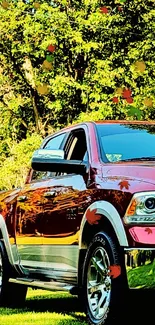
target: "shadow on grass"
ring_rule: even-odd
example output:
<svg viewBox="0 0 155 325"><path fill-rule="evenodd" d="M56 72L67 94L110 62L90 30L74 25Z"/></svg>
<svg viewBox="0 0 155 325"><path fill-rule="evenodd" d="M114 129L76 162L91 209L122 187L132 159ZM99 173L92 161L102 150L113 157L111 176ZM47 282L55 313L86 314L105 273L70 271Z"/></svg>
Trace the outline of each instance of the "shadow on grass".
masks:
<svg viewBox="0 0 155 325"><path fill-rule="evenodd" d="M78 298L71 296L59 297L54 298L53 296L48 298L45 296L44 298L34 299L35 298L26 301L25 307L32 310L33 309L38 312L43 312L47 311L52 312L58 312L65 313L70 311L77 312L82 312L82 307L78 299Z"/></svg>
<svg viewBox="0 0 155 325"><path fill-rule="evenodd" d="M23 309L16 309L14 310L4 309L3 312L6 316L10 314L16 314L21 313L26 314L27 312L42 313L46 312L59 314L64 315L72 316L74 318L70 320L61 320L61 319L53 324L86 324L86 318L83 312L82 306L77 297L66 294L60 293L52 294L54 293L37 294L37 290L35 295L32 291L31 294L26 301ZM147 325L154 324L155 312L155 290L145 289L130 289L129 293L125 299L125 310L123 306L120 310L122 321L120 322L116 321L115 325Z"/></svg>
<svg viewBox="0 0 155 325"><path fill-rule="evenodd" d="M155 290L139 289L130 289L128 296L126 298L126 308L120 311L123 317L123 321L122 324L127 325L127 324L134 325L147 324L151 324L155 316ZM27 300L25 306L29 311L42 312L46 312L46 311L59 313L71 315L81 322L86 320L84 314L77 314L83 312L81 304L77 298L69 295L67 296L54 297L52 296L42 298L40 297Z"/></svg>
<svg viewBox="0 0 155 325"><path fill-rule="evenodd" d="M35 297L34 295L33 299L27 299L25 305L26 309L30 311L39 312L51 312L71 315L79 321L83 321L83 323L86 319L84 313L83 315L83 310L82 305L76 296L73 296L68 294L64 295L60 293L60 295L58 298L57 294L55 298L53 294L43 297Z"/></svg>

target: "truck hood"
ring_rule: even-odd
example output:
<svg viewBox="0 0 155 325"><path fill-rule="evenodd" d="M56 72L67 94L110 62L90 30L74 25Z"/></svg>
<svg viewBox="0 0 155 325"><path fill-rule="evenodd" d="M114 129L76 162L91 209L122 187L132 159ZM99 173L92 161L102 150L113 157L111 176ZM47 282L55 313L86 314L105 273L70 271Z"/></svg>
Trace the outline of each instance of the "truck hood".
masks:
<svg viewBox="0 0 155 325"><path fill-rule="evenodd" d="M108 187L111 185L115 183L115 189L116 187L116 182L118 187L122 181L126 181L130 182L130 191L132 186L133 187L134 187L133 191L150 190L155 190L155 161L147 162L149 161L146 162L125 162L127 163L122 162L110 164L102 165L102 180L106 181L106 183L109 183Z"/></svg>

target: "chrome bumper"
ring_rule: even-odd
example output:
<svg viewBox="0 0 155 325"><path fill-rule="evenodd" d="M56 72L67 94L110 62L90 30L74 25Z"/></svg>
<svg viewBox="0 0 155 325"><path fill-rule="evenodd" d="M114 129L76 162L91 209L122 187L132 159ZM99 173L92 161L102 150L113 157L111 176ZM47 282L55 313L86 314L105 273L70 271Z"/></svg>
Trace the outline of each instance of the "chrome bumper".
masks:
<svg viewBox="0 0 155 325"><path fill-rule="evenodd" d="M148 249L125 249L125 265L126 269L129 288L136 288L155 289L155 249L150 250Z"/></svg>

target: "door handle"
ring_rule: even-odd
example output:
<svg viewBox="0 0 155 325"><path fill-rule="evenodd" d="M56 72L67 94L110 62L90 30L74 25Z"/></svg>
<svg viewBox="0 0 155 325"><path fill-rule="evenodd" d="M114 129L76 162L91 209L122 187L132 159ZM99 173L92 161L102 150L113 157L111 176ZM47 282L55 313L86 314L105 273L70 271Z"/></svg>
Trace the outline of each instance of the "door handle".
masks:
<svg viewBox="0 0 155 325"><path fill-rule="evenodd" d="M54 197L57 195L56 191L47 191L49 192L45 192L43 195L45 198Z"/></svg>
<svg viewBox="0 0 155 325"><path fill-rule="evenodd" d="M28 199L27 196L19 196L17 199L17 201L22 202L26 201Z"/></svg>

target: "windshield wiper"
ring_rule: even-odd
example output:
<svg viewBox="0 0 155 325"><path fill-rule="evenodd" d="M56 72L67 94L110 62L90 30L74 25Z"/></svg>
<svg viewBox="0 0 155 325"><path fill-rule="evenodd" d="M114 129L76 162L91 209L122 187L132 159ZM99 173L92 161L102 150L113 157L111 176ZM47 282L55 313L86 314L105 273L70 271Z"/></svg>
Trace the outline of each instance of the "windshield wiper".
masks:
<svg viewBox="0 0 155 325"><path fill-rule="evenodd" d="M122 160L121 161L121 162L132 161L154 161L155 160L155 156L147 157L149 156L145 157L141 157L137 158L138 157L134 158L130 158Z"/></svg>

